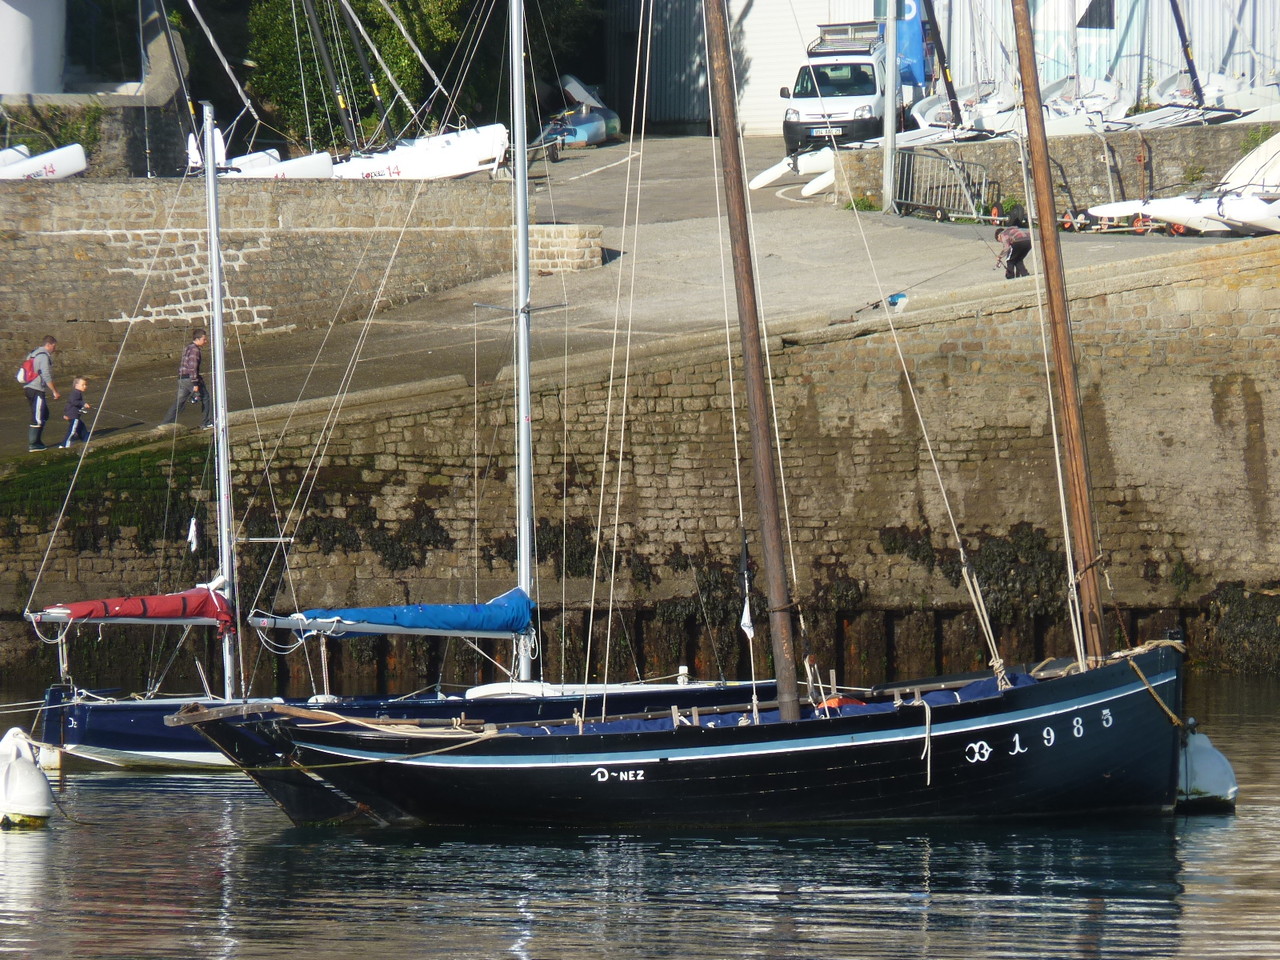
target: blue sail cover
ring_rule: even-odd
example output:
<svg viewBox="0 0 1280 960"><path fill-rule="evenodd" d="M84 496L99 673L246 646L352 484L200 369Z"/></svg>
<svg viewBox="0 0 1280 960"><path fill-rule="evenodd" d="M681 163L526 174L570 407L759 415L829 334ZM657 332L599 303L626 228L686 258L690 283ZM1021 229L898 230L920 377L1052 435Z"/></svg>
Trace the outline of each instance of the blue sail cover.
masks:
<svg viewBox="0 0 1280 960"><path fill-rule="evenodd" d="M530 597L521 588L515 588L484 604L425 604L394 606L306 610L304 616L307 620L349 622L357 626L360 632L369 633L368 626L373 625L412 631L436 631L452 633L523 633L531 624L534 605Z"/></svg>

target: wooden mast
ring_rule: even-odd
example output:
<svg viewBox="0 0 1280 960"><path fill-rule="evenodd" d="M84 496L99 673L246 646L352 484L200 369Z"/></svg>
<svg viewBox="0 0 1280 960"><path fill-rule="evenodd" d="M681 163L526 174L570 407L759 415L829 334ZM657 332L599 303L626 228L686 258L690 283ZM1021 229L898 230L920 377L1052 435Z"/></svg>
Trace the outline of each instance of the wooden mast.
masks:
<svg viewBox="0 0 1280 960"><path fill-rule="evenodd" d="M1054 206L1047 144L1028 0L1011 0L1027 129L1027 139L1035 197L1036 235L1040 243L1047 290L1055 379L1059 393L1071 540L1078 581L1078 594L1087 653L1091 663L1101 660L1104 655L1101 596L1099 587L1097 542L1090 503L1090 489L1080 401L1059 241L1054 224Z"/></svg>
<svg viewBox="0 0 1280 960"><path fill-rule="evenodd" d="M799 720L795 658L791 619L791 602L783 544L774 460L775 440L764 375L741 153L738 138L738 126L726 0L704 0L711 93L719 136L742 347L753 468L769 613L769 624L781 720Z"/></svg>

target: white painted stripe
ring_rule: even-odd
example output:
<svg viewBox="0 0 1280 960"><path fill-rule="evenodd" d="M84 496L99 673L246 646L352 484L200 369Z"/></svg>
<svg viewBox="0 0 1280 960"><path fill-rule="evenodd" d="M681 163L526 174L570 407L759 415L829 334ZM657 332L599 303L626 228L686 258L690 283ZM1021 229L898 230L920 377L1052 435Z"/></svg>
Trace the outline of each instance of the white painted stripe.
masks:
<svg viewBox="0 0 1280 960"><path fill-rule="evenodd" d="M585 178L628 162L640 156L639 152L633 151L627 156L610 164L604 165L574 176L567 178L567 182Z"/></svg>

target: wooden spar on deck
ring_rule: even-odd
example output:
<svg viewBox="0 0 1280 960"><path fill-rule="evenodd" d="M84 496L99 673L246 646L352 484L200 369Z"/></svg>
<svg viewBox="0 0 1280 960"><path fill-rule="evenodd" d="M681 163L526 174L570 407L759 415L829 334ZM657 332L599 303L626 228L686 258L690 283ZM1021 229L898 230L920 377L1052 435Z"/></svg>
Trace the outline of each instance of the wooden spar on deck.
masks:
<svg viewBox="0 0 1280 960"><path fill-rule="evenodd" d="M1104 657L1101 598L1097 570L1098 561L1097 542L1090 503L1090 487L1080 401L1059 240L1054 224L1054 209L1048 150L1028 0L1011 0L1027 128L1027 139L1035 199L1036 235L1040 243L1046 283L1055 376L1060 402L1070 529L1068 536L1075 560L1079 600L1087 654L1092 663Z"/></svg>
<svg viewBox="0 0 1280 960"><path fill-rule="evenodd" d="M779 711L783 721L799 720L794 644L791 621L791 602L781 528L774 457L776 447L764 373L740 149L726 0L704 0L711 92L720 144L742 348L753 466L767 596L769 604L769 628L776 674Z"/></svg>

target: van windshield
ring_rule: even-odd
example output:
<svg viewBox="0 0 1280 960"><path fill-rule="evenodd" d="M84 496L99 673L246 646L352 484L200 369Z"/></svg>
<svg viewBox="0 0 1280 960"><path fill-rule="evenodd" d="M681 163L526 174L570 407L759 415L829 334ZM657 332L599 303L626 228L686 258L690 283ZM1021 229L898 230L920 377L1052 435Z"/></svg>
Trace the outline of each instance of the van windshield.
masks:
<svg viewBox="0 0 1280 960"><path fill-rule="evenodd" d="M874 73L870 64L829 63L818 66L806 65L801 68L795 82L792 95L797 98L860 96L874 95L877 91Z"/></svg>

